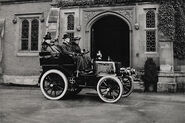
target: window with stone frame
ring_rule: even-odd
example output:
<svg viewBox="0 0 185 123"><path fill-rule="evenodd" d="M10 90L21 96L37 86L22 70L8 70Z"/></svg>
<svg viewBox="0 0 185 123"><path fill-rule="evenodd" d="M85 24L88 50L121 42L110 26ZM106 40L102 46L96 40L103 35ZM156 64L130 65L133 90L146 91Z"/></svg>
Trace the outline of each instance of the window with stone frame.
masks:
<svg viewBox="0 0 185 123"><path fill-rule="evenodd" d="M20 49L22 51L38 51L39 49L38 44L39 46L39 18L35 17L31 17L27 18L20 18L21 20L21 34L20 32L21 41L20 46L21 44Z"/></svg>
<svg viewBox="0 0 185 123"><path fill-rule="evenodd" d="M66 33L68 34L71 41L75 40L74 39L74 32L70 32Z"/></svg>
<svg viewBox="0 0 185 123"><path fill-rule="evenodd" d="M157 44L156 41L156 15L155 11L157 10L154 9L146 9L146 52L156 52L157 49L155 48L157 47L156 44Z"/></svg>
<svg viewBox="0 0 185 123"><path fill-rule="evenodd" d="M70 14L69 16L68 14L67 21L67 30L74 30L74 15Z"/></svg>
<svg viewBox="0 0 185 123"><path fill-rule="evenodd" d="M75 22L74 13L69 13L67 16L67 33L69 36L71 41L72 40L74 39L74 30L75 32L74 28Z"/></svg>

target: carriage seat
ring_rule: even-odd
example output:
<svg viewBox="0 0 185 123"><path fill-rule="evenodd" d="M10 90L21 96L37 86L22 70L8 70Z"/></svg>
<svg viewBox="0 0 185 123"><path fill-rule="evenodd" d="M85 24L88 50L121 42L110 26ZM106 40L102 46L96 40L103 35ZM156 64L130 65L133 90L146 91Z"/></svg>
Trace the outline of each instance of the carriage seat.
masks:
<svg viewBox="0 0 185 123"><path fill-rule="evenodd" d="M46 52L39 52L40 60L40 65L42 66L55 65L59 65L74 66L75 64L75 62L72 57L66 54L61 53L60 52L58 56L53 56L51 52L50 52L44 51Z"/></svg>

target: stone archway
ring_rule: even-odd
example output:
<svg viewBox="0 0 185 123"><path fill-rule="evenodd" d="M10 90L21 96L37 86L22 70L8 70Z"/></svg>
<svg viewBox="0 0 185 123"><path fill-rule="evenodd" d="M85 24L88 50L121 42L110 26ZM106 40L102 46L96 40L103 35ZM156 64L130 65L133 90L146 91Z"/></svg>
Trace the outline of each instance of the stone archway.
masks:
<svg viewBox="0 0 185 123"><path fill-rule="evenodd" d="M96 51L96 49L94 50L92 50L92 44L94 36L92 30L93 32L93 27L95 24L97 22L105 17L112 17L117 19L120 25L124 24L122 25L124 25L122 29L125 27L127 28L126 31L128 35L127 36L127 50L130 50L126 52L129 53L126 55L128 58L125 65L128 66L132 66L132 51L131 49L133 37L132 30L133 26L132 24L134 17L134 8L132 7L127 7L125 8L113 8L108 11L102 10L104 9L92 9L84 10L83 13L83 22L85 26L85 39L84 44L83 42L85 48L90 50L91 52L91 56L93 57ZM123 32L123 30L121 34L124 35ZM119 54L119 56L121 55L123 54ZM116 55L117 54L113 55L116 56ZM121 60L122 62L124 61L122 60ZM118 60L120 59L115 59ZM110 20L109 18L108 20ZM123 26L119 26L121 27ZM121 23L123 24L120 24ZM122 58L123 60L123 57Z"/></svg>
<svg viewBox="0 0 185 123"><path fill-rule="evenodd" d="M125 66L130 66L130 45L129 28L128 24L119 17L115 15L105 15L95 21L91 27L91 56L94 57L95 57L98 50L100 50L103 56L103 60L107 60L109 56L113 61L119 61Z"/></svg>

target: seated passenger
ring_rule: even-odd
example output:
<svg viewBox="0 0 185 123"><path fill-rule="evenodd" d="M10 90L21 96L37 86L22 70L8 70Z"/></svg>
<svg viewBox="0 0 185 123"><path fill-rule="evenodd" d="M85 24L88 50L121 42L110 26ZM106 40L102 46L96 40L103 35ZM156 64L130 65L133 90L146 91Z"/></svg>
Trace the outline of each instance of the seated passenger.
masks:
<svg viewBox="0 0 185 123"><path fill-rule="evenodd" d="M62 46L61 44L62 51L66 54L70 55L75 60L77 64L77 69L76 74L77 78L80 71L84 71L91 68L91 61L90 57L89 57L85 55L81 52L81 49L78 44L81 38L80 37L76 37L75 36L74 41L70 41L70 39L68 35L66 34L64 34L63 38L64 40Z"/></svg>
<svg viewBox="0 0 185 123"><path fill-rule="evenodd" d="M62 52L65 54L69 54L67 55L73 56L74 54L73 50L72 52L72 47L69 36L67 35L69 34L64 34L63 39L62 37L63 41L61 46L60 46L62 50Z"/></svg>
<svg viewBox="0 0 185 123"><path fill-rule="evenodd" d="M81 38L82 37L74 37L74 40L71 42L72 46L72 51L78 55L76 55L77 63L77 71L85 71L91 69L91 60L89 56L88 56L83 52L82 51L80 47L79 46L79 42Z"/></svg>
<svg viewBox="0 0 185 123"><path fill-rule="evenodd" d="M43 47L42 45L42 51L46 51L50 52L52 56L56 57L59 56L60 52L61 54L61 48L60 50L58 39L53 39L55 40L51 39L51 36L49 32L45 35L44 40L45 41L41 44L46 46Z"/></svg>

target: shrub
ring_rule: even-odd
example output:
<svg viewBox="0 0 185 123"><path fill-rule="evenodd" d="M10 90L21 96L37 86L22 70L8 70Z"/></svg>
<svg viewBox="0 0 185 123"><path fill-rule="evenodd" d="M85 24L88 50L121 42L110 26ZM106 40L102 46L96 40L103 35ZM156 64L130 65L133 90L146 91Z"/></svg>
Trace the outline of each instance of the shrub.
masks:
<svg viewBox="0 0 185 123"><path fill-rule="evenodd" d="M157 92L157 88L158 76L158 72L157 67L155 63L152 58L147 58L147 59L144 65L144 74L142 78L144 82L145 92L149 91L149 87L153 87L153 91L156 92Z"/></svg>

